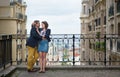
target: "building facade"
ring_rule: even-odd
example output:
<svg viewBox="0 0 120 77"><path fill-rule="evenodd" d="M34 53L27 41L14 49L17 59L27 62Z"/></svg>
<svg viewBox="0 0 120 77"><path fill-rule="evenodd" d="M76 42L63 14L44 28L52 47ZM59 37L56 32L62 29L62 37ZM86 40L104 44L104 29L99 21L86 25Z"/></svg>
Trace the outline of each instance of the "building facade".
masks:
<svg viewBox="0 0 120 77"><path fill-rule="evenodd" d="M26 55L25 56L26 50L26 45L25 47L26 39L26 24L27 16L25 15L26 11L26 5L24 1L22 0L0 0L0 34L3 35L12 35L12 60L14 63L15 64L20 62L21 61L25 61Z"/></svg>
<svg viewBox="0 0 120 77"><path fill-rule="evenodd" d="M83 10L82 10L83 12L82 13L84 14L84 10L88 10L86 11L87 13L87 18L82 16L85 16L83 15L82 14L80 18L81 20L81 25L82 27L81 33L84 35L80 38L83 39L81 43L81 64L83 61L83 64L87 64L98 65L100 64L101 65L105 58L104 53L103 51L105 50L104 45L105 41L104 43L104 37L106 33L106 0L83 0L82 4L83 8L82 6ZM88 22L84 23L85 19ZM86 7L86 9L84 5L88 6ZM83 27L85 27L85 31L83 28ZM85 4L83 3L88 2Z"/></svg>
<svg viewBox="0 0 120 77"><path fill-rule="evenodd" d="M86 35L88 32L88 26L87 28L89 21L88 17L89 19L89 14L88 10L89 6L88 7L89 3L89 0L82 0L82 11L80 19L81 19L81 35L82 33L81 37L86 37ZM82 40L81 40L80 44L81 42L80 46L82 47L80 49L81 53L80 51L81 56L80 60L82 61L81 64L84 64L85 59L88 59L87 55L89 55L88 54L89 52L88 53L86 48L88 47L88 44L85 44L88 42L84 40L84 39ZM85 54L86 54L87 54L86 56Z"/></svg>
<svg viewBox="0 0 120 77"><path fill-rule="evenodd" d="M120 36L120 0L108 0L110 1L106 2L106 12L107 16L106 14L107 18L107 24L106 28L107 26L106 30L106 34L110 34L111 36L106 37L108 38L113 38L115 39L111 39L107 40L107 54L108 54L107 58L113 61L115 60L120 61L120 39L118 39ZM110 64L119 65L120 65L120 63L118 62L113 62Z"/></svg>
<svg viewBox="0 0 120 77"><path fill-rule="evenodd" d="M119 56L120 48L120 38L119 40L120 32L120 0L83 0L82 3L82 11L80 19L81 19L81 24L82 28L81 33L84 34L80 37L84 40L81 41L81 63L86 64L93 64L97 65L102 63L97 63L97 61L105 61L103 60L109 61L105 64L111 65L109 64L119 65L120 63L118 62L117 63L113 61L119 61L120 61L120 54ZM107 39L104 39L104 37L105 35Z"/></svg>

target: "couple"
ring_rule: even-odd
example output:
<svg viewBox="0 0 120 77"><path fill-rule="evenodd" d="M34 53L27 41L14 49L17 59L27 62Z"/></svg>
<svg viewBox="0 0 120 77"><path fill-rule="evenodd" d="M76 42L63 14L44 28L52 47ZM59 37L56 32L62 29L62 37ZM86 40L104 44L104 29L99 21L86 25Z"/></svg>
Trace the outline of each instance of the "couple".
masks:
<svg viewBox="0 0 120 77"><path fill-rule="evenodd" d="M45 72L46 62L46 55L48 52L48 46L49 48L48 44L50 41L50 36L49 38L51 31L52 30L48 29L48 25L47 21L42 21L41 25L41 29L40 27L40 23L39 20L35 20L32 25L31 31L30 32L30 36L27 41L26 45L28 49L28 52L27 65L28 72L34 72L38 70L34 69L33 68L33 67L39 57L39 62L40 68L39 72L41 73L42 72L44 73Z"/></svg>

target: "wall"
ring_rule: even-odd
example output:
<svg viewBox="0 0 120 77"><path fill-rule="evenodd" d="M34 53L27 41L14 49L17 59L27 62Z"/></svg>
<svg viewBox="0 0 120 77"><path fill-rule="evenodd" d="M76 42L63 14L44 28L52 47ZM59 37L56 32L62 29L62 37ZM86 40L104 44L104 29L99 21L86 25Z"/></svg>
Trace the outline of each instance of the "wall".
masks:
<svg viewBox="0 0 120 77"><path fill-rule="evenodd" d="M17 32L17 24L15 20L0 20L0 34L16 34Z"/></svg>

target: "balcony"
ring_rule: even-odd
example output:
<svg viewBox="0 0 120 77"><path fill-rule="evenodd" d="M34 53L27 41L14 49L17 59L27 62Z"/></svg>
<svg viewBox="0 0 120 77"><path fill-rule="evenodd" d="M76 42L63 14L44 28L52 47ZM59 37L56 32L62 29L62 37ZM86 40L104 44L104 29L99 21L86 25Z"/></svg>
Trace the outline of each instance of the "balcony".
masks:
<svg viewBox="0 0 120 77"><path fill-rule="evenodd" d="M25 1L24 3L23 0L13 0L15 1L11 1L10 4L12 6L17 4L18 5L27 7L25 6L27 6Z"/></svg>
<svg viewBox="0 0 120 77"><path fill-rule="evenodd" d="M0 7L0 19L17 19L15 18L22 20L20 19L25 20L27 20L27 16L22 14L23 13L16 13L16 15L15 15L13 7Z"/></svg>
<svg viewBox="0 0 120 77"><path fill-rule="evenodd" d="M114 56L112 50L106 48L109 44L110 43L106 43L111 39L116 41L120 39L119 37L113 37L117 35L102 35L103 36L102 38L100 34L96 39L96 35L92 34L83 34L85 35L79 34L52 34L51 37L51 41L49 44L49 52L47 56L47 70L45 74L39 74L38 72L32 73L28 73L26 69L27 54L25 52L24 55L26 55L26 61L24 61L21 59L18 61L12 61L12 54L11 56L12 50L12 36L14 35L1 35L0 40L0 51L3 51L1 52L0 53L0 68L4 68L3 69L0 74L0 76L5 77L5 76L9 77L13 77L17 76L18 77L22 77L26 76L31 77L47 76L58 77L58 75L62 77L67 77L65 76L71 77L75 76L80 77L86 76L87 77L94 77L98 76L107 77L115 75L115 76L118 77L120 76L120 67L117 65L120 65L120 56L119 58ZM85 41L85 46L89 45L87 46L83 52L82 47L81 41ZM38 63L37 61L34 68L39 68ZM20 65L14 66L13 66L13 62L15 62ZM14 72L10 72L10 71L12 68ZM18 56L22 56L23 55L15 54ZM22 48L21 44L18 48ZM102 48L102 50L100 49L97 48ZM9 67L9 68L6 67L10 66ZM118 74L116 75L114 74ZM90 45L92 46L89 46ZM111 73L113 74L110 74Z"/></svg>
<svg viewBox="0 0 120 77"><path fill-rule="evenodd" d="M109 13L108 11L109 18L110 17L114 15L114 5L111 5L109 9Z"/></svg>
<svg viewBox="0 0 120 77"><path fill-rule="evenodd" d="M19 13L16 13L16 17L19 19L23 19L23 14Z"/></svg>
<svg viewBox="0 0 120 77"><path fill-rule="evenodd" d="M18 4L22 4L23 0L14 0L10 2L10 5Z"/></svg>
<svg viewBox="0 0 120 77"><path fill-rule="evenodd" d="M22 21L26 20L25 21L27 20L27 15L23 15L22 13L16 13L16 18L20 20L24 20Z"/></svg>

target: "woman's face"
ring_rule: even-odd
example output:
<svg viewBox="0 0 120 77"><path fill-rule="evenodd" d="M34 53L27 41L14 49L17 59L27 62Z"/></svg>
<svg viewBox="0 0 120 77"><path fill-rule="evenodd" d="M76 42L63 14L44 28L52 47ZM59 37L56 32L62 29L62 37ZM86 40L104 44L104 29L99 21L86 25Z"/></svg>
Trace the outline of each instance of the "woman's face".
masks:
<svg viewBox="0 0 120 77"><path fill-rule="evenodd" d="M41 23L43 29L44 27L45 29L45 24Z"/></svg>

